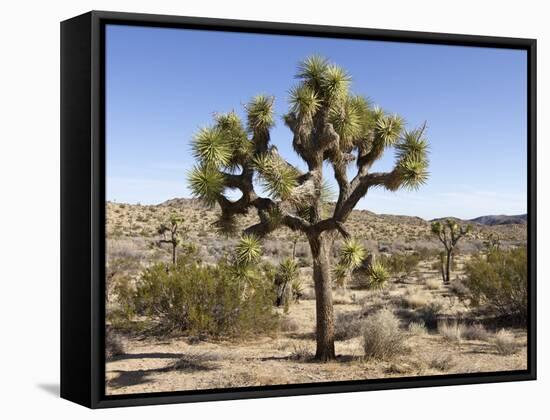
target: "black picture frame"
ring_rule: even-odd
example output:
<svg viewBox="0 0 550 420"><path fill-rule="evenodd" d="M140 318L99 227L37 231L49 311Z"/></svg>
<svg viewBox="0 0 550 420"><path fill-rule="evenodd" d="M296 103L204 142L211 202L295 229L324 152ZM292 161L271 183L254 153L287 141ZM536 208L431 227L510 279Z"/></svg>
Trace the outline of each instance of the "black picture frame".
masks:
<svg viewBox="0 0 550 420"><path fill-rule="evenodd" d="M296 24L95 11L61 22L61 397L91 408L96 408L314 394L516 381L536 380L536 40L511 38ZM528 65L527 97L528 197L528 270L529 274L528 355L528 368L523 371L500 372L306 384L110 396L105 396L105 335L104 331L105 217L105 24L117 24L159 27L205 29L219 31L293 35L498 48L526 50Z"/></svg>

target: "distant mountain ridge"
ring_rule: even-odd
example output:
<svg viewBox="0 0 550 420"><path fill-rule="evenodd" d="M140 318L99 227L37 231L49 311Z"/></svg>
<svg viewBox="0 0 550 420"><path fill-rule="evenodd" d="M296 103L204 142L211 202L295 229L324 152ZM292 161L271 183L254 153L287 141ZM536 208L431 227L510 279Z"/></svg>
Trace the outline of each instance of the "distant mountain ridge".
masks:
<svg viewBox="0 0 550 420"><path fill-rule="evenodd" d="M430 220L431 221L442 221L448 219L456 220L459 222L472 222L487 226L506 225L518 224L522 225L527 223L527 214L523 214L519 215L486 215L467 220L454 217L443 217ZM188 208L200 208L204 206L199 199L193 198L174 198L158 204L160 206L178 206ZM385 214L377 214L367 210L357 209L354 211L362 212L365 214L392 219L395 222L402 221L406 221L410 223L417 223L426 220L416 216L409 216Z"/></svg>
<svg viewBox="0 0 550 420"><path fill-rule="evenodd" d="M499 225L516 224L527 224L527 214L522 214L520 215L491 215L481 216L470 220L470 221L481 224L489 226Z"/></svg>

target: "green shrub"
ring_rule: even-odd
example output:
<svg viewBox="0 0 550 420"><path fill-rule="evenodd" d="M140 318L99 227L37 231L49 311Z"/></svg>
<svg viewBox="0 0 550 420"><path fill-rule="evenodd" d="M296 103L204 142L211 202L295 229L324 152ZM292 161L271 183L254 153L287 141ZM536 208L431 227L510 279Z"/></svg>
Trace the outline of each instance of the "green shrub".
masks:
<svg viewBox="0 0 550 420"><path fill-rule="evenodd" d="M191 334L206 334L214 336L239 336L273 330L277 324L277 317L272 308L274 297L272 283L265 279L258 268L242 267L223 261L211 267L194 261L188 257L178 259L177 265L156 264L145 270L138 281L134 299L136 312L159 320L165 330L175 330Z"/></svg>
<svg viewBox="0 0 550 420"><path fill-rule="evenodd" d="M380 257L381 262L391 273L395 275L404 274L409 276L415 271L421 259L420 255L416 253L406 254L397 253L388 257L384 256Z"/></svg>
<svg viewBox="0 0 550 420"><path fill-rule="evenodd" d="M468 290L468 296L473 306L485 306L502 316L515 316L525 321L527 314L527 286L528 282L527 269L527 251L525 247L508 250L502 250L495 248L489 251L486 255L480 254L475 255L465 266L466 278L464 283Z"/></svg>

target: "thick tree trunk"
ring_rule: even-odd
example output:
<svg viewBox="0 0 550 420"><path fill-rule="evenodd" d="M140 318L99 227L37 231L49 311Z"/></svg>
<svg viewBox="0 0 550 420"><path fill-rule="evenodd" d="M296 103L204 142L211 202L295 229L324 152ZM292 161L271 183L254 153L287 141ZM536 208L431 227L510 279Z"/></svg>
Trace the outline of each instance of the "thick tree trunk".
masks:
<svg viewBox="0 0 550 420"><path fill-rule="evenodd" d="M320 361L329 361L335 359L334 335L333 309L330 269L330 250L332 241L325 233L320 236L309 238L313 260L313 276L315 288L316 302L316 334L317 340L316 359Z"/></svg>

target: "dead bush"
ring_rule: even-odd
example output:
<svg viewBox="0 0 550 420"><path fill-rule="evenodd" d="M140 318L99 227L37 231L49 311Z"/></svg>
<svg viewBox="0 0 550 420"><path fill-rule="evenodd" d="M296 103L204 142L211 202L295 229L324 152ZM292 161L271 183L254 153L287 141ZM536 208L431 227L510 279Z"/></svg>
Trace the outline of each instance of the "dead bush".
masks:
<svg viewBox="0 0 550 420"><path fill-rule="evenodd" d="M515 353L519 351L519 346L516 344L514 335L509 331L504 329L500 329L495 335L493 340L497 353L503 355L510 355Z"/></svg>
<svg viewBox="0 0 550 420"><path fill-rule="evenodd" d="M386 360L405 352L407 348L405 344L406 337L400 329L399 320L389 309L383 309L368 317L364 323L362 332L363 338L363 348L367 359L373 359Z"/></svg>

